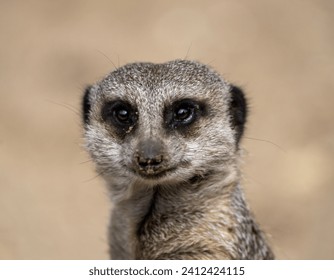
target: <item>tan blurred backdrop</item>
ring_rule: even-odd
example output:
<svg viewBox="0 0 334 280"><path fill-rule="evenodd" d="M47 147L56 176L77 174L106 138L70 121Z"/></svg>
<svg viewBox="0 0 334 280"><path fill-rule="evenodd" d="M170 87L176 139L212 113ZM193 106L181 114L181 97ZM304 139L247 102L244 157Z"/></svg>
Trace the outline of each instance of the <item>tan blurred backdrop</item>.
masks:
<svg viewBox="0 0 334 280"><path fill-rule="evenodd" d="M244 172L244 187L252 209L267 234L278 258L285 259L334 259L334 187L334 132L333 128L334 114L334 0L297 0L269 1L265 0L167 1L2 1L0 6L0 259L107 259L107 234L109 198L102 180L95 175L94 168L82 147L80 105L82 92L86 85L99 79L116 66L135 61L161 62L184 57L210 64L228 79L244 88L250 102L250 117L243 145L245 149Z"/></svg>

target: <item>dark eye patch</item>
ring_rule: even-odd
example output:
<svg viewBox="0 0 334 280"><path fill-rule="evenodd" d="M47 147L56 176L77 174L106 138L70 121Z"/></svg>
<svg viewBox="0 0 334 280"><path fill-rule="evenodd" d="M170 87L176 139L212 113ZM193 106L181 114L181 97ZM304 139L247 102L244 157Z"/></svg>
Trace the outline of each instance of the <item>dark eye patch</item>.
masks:
<svg viewBox="0 0 334 280"><path fill-rule="evenodd" d="M181 100L175 101L172 105L165 108L165 113L164 115L165 119L165 123L169 129L176 129L181 130L186 129L192 125L197 119L205 113L205 107L203 102L199 102L191 99L183 99Z"/></svg>
<svg viewBox="0 0 334 280"><path fill-rule="evenodd" d="M137 113L135 109L128 102L120 100L115 100L117 101L111 101L104 104L101 111L101 115L103 120L107 123L115 127L116 129L124 131L128 130L130 127L135 125L137 121Z"/></svg>

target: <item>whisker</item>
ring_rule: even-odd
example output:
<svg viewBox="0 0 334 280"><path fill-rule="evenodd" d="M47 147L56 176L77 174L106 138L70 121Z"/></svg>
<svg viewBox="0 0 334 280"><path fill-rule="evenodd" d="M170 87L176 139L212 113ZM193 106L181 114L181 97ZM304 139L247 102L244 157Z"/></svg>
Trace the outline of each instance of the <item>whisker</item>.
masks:
<svg viewBox="0 0 334 280"><path fill-rule="evenodd" d="M84 164L89 162L93 162L93 160L92 159L88 160L78 163L81 164L79 165Z"/></svg>
<svg viewBox="0 0 334 280"><path fill-rule="evenodd" d="M189 47L188 48L186 55L184 58L184 59L188 59L188 57L190 50L192 46L192 42L191 42Z"/></svg>
<svg viewBox="0 0 334 280"><path fill-rule="evenodd" d="M98 173L98 174L91 178L83 181L83 183L91 182L92 181L101 176L107 172L107 170L104 170Z"/></svg>
<svg viewBox="0 0 334 280"><path fill-rule="evenodd" d="M72 112L76 114L77 116L81 116L80 112L76 110L78 109L73 106L69 104L64 103L60 103L50 100L49 101L48 99L44 101L60 106L67 109Z"/></svg>
<svg viewBox="0 0 334 280"><path fill-rule="evenodd" d="M285 153L286 153L286 150L284 149L280 146L275 143L265 139L261 139L252 137L244 137L245 139L254 140L262 142L268 143L273 145Z"/></svg>
<svg viewBox="0 0 334 280"><path fill-rule="evenodd" d="M101 51L97 49L95 50L98 52L103 56L112 64L115 69L115 70L119 67L116 67L116 66L112 60L105 54Z"/></svg>

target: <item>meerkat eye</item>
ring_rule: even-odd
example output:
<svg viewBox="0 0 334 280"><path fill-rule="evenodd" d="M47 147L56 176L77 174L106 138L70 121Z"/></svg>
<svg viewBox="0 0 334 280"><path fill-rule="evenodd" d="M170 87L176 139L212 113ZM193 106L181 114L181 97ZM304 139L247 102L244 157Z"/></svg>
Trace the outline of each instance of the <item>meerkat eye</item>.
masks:
<svg viewBox="0 0 334 280"><path fill-rule="evenodd" d="M173 103L172 105L165 108L165 122L168 127L174 129L182 128L186 128L198 119L205 111L205 107L203 102L198 102L194 100L190 99L182 99L184 100L179 100Z"/></svg>
<svg viewBox="0 0 334 280"><path fill-rule="evenodd" d="M192 107L191 104L182 104L176 108L173 115L174 121L181 122L185 124L191 123L194 118L195 109L193 105Z"/></svg>
<svg viewBox="0 0 334 280"><path fill-rule="evenodd" d="M117 100L119 101L110 102L105 104L102 110L102 116L103 120L112 124L118 127L127 127L133 125L136 121L136 114L135 110L131 107L131 105L126 102Z"/></svg>
<svg viewBox="0 0 334 280"><path fill-rule="evenodd" d="M128 110L125 108L121 108L123 107L119 108L118 108L113 111L114 118L117 118L118 121L122 123L125 123L129 121L130 114Z"/></svg>

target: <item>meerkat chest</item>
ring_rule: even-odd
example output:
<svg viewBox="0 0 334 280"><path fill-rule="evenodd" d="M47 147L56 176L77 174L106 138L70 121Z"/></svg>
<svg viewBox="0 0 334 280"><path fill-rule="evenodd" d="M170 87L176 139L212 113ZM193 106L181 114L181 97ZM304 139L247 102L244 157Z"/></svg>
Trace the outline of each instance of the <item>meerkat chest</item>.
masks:
<svg viewBox="0 0 334 280"><path fill-rule="evenodd" d="M227 230L222 223L218 221L218 217L209 219L206 212L201 211L200 207L191 209L187 205L176 210L170 209L166 211L161 211L154 210L142 220L138 226L137 233L136 259L197 259L228 258L225 241L232 239L226 236ZM226 232L224 236L221 233Z"/></svg>

